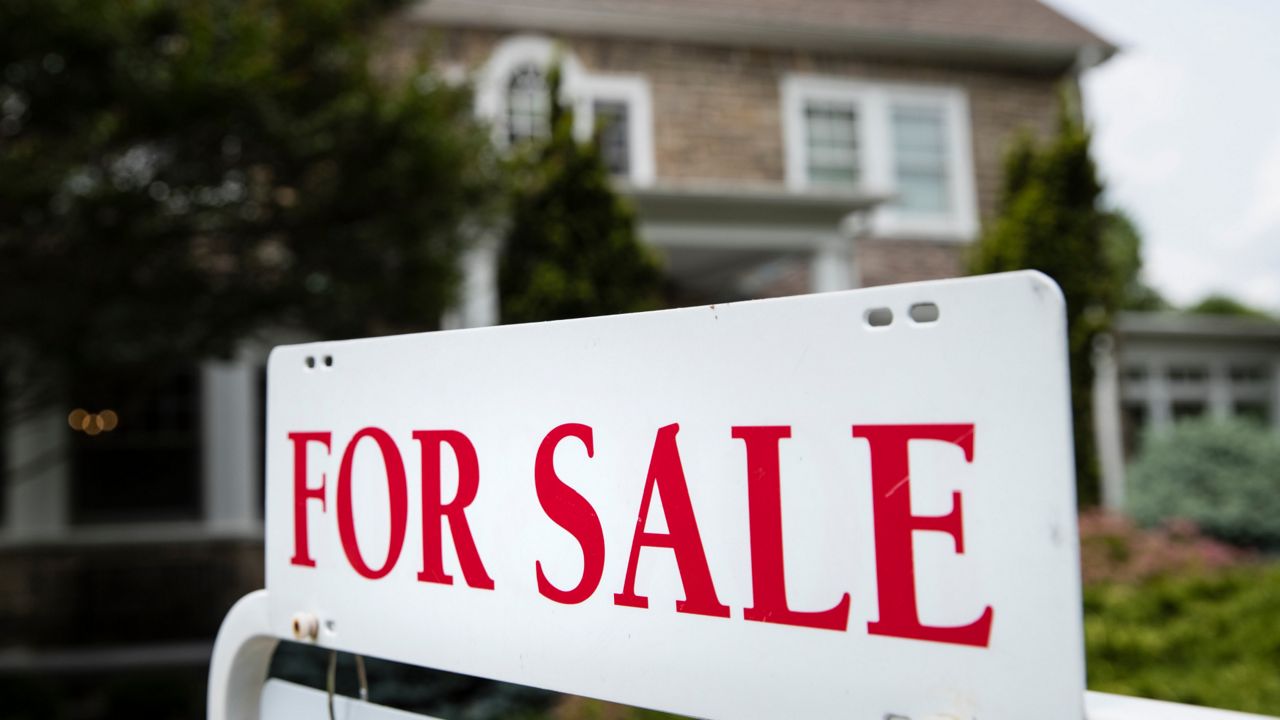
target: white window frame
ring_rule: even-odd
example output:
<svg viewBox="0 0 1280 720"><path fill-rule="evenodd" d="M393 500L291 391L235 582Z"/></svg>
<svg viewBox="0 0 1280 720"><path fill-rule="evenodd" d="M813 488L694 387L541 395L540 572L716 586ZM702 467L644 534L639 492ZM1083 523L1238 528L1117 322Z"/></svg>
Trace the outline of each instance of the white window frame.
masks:
<svg viewBox="0 0 1280 720"><path fill-rule="evenodd" d="M833 191L831 187L812 183L808 175L806 105L812 101L848 103L856 108L861 181L857 191L893 196L896 191L894 148L891 119L893 107L897 104L926 105L942 110L946 130L948 191L951 201L949 211L939 214L911 212L886 203L874 210L870 219L872 232L881 236L970 241L978 235L978 219L968 100L964 90L956 86L879 83L824 76L785 75L781 84L786 183L793 192Z"/></svg>
<svg viewBox="0 0 1280 720"><path fill-rule="evenodd" d="M561 64L561 98L574 108L574 134L581 140L590 139L594 123L594 102L601 101L620 103L627 107L629 171L625 179L632 185L639 187L651 186L655 180L655 172L651 89L647 79L640 74L605 74L588 72L574 54L547 36L522 34L505 39L496 47L476 77L475 110L478 116L489 121L493 127L495 144L506 145L506 94L511 74L520 67L531 64L547 69L558 59Z"/></svg>

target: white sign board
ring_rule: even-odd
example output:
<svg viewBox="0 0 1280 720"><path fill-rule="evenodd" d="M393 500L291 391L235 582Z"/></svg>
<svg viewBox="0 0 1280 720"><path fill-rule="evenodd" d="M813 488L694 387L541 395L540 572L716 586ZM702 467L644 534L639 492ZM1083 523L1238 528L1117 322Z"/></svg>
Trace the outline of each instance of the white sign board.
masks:
<svg viewBox="0 0 1280 720"><path fill-rule="evenodd" d="M296 617L315 617L321 646L697 716L743 718L812 717L1078 720L1083 715L1083 651L1063 303L1057 287L1037 273L1013 274L623 316L277 348L270 359L267 436L267 581L270 624L286 638Z"/></svg>

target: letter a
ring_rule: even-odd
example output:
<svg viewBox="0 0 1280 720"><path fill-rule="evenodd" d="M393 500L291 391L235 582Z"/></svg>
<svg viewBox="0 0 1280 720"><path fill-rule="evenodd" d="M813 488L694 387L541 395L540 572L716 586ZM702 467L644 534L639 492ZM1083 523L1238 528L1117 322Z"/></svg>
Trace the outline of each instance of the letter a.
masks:
<svg viewBox="0 0 1280 720"><path fill-rule="evenodd" d="M658 429L636 525L623 591L614 596L615 605L648 608L648 598L635 593L635 580L640 551L644 547L665 547L673 550L685 592L685 600L676 602L677 612L729 618L730 609L719 602L711 577L692 508L676 441L679 424L672 424ZM650 505L655 491L660 493L668 530L666 534L645 532Z"/></svg>

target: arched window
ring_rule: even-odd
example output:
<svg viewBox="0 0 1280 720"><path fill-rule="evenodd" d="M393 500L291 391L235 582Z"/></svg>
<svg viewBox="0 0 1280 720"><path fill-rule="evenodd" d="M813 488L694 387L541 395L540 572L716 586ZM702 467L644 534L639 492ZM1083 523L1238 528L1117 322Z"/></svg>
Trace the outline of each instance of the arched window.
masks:
<svg viewBox="0 0 1280 720"><path fill-rule="evenodd" d="M546 76L542 68L533 64L524 64L515 69L510 76L507 86L506 109L506 122L507 140L513 146L528 140L546 137L549 133L550 110Z"/></svg>

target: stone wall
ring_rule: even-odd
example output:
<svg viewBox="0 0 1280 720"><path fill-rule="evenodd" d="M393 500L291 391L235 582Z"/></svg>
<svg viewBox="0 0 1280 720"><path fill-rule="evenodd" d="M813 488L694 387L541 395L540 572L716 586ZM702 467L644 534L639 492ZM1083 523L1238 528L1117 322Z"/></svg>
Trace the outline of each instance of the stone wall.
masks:
<svg viewBox="0 0 1280 720"><path fill-rule="evenodd" d="M785 179L780 80L786 73L801 72L873 81L940 84L962 87L967 93L973 134L972 149L979 214L984 221L994 213L1001 179L1003 154L1014 136L1024 130L1043 137L1053 131L1058 110L1058 87L1063 78L1026 72L860 58L803 51L785 51L567 35L560 38L590 72L642 73L652 88L657 181L717 181L736 184L782 185ZM483 64L507 32L470 28L438 28L399 20L384 29L383 63L389 70L405 72L424 51L431 50L437 63L473 70ZM866 241L859 252L863 285L952 276L962 273L964 245L894 238Z"/></svg>

